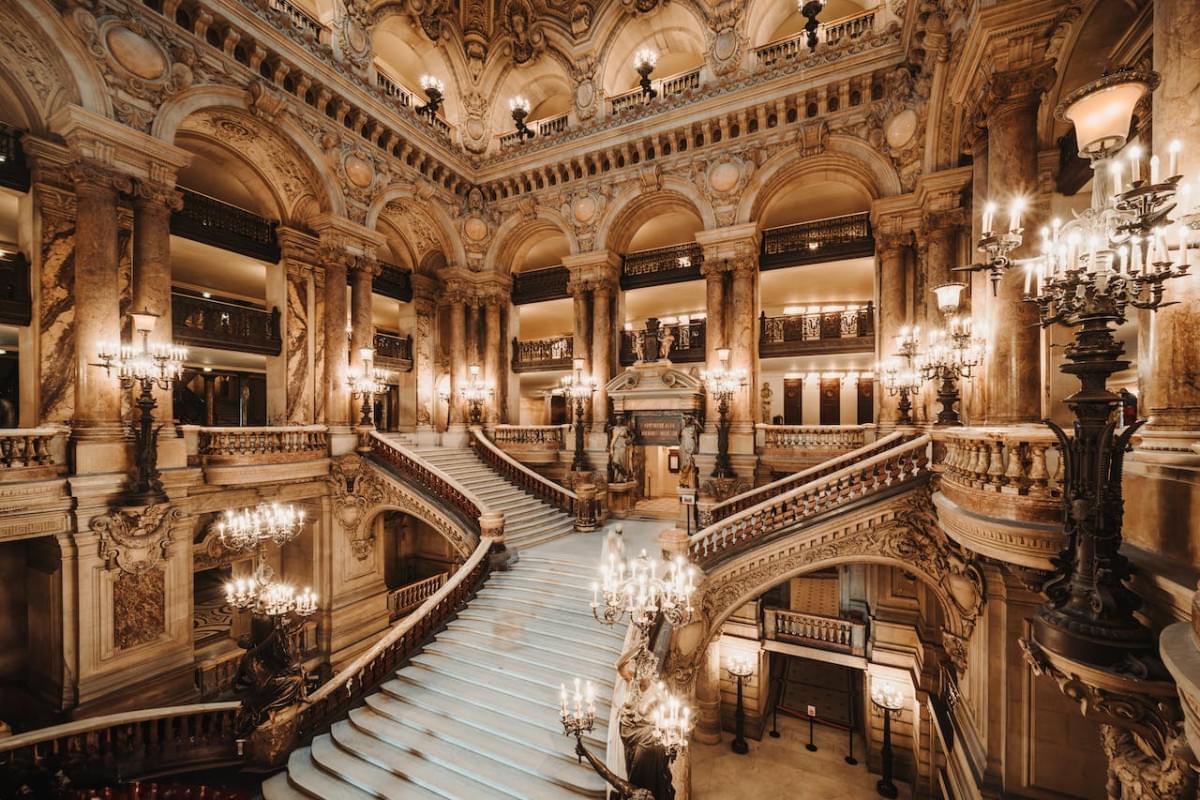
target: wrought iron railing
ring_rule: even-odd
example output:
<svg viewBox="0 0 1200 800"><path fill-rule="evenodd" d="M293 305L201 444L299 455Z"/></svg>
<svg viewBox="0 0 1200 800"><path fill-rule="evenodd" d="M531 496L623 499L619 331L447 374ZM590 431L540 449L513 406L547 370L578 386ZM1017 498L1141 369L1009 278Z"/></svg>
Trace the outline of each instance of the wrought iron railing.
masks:
<svg viewBox="0 0 1200 800"><path fill-rule="evenodd" d="M246 210L194 191L182 189L183 207L172 215L170 233L270 262L277 262L281 256L276 236L277 223Z"/></svg>
<svg viewBox="0 0 1200 800"><path fill-rule="evenodd" d="M372 292L403 302L411 302L412 294L411 273L401 267L383 262L379 262L380 274L375 277L372 283ZM348 282L352 281L352 275L348 275Z"/></svg>
<svg viewBox="0 0 1200 800"><path fill-rule="evenodd" d="M394 621L417 608L444 586L449 574L442 572L430 577L390 590L388 594L388 606L390 619Z"/></svg>
<svg viewBox="0 0 1200 800"><path fill-rule="evenodd" d="M764 632L767 639L795 643L819 649L861 655L865 655L866 625L860 622L834 617L780 609L765 609L764 614Z"/></svg>
<svg viewBox="0 0 1200 800"><path fill-rule="evenodd" d="M687 324L660 324L660 329L669 329L675 338L668 356L673 363L695 363L704 361L706 352L706 320L690 320ZM619 354L620 363L626 367L636 362L638 350L637 345L639 337L645 337L645 330L621 331L621 338Z"/></svg>
<svg viewBox="0 0 1200 800"><path fill-rule="evenodd" d="M869 213L863 213L834 217L764 230L761 242L760 265L762 270L859 257L868 257L874 255L874 242Z"/></svg>
<svg viewBox="0 0 1200 800"><path fill-rule="evenodd" d="M770 69L780 64L809 58L812 52L807 45L807 34L802 32L784 39L757 47L754 52L757 69ZM829 47L860 38L874 30L876 11L872 9L863 13L827 24L819 25L817 39Z"/></svg>
<svg viewBox="0 0 1200 800"><path fill-rule="evenodd" d="M514 304L525 304L569 297L568 290L569 271L565 267L557 266L548 268L516 273L513 277L512 299Z"/></svg>
<svg viewBox="0 0 1200 800"><path fill-rule="evenodd" d="M22 252L6 252L0 259L0 323L27 327L32 321L32 300L30 288L30 265Z"/></svg>
<svg viewBox="0 0 1200 800"><path fill-rule="evenodd" d="M568 126L568 115L564 114L529 123L530 129L534 131L536 137L541 138L555 135L566 130ZM518 145L525 139L516 130L500 135L499 140L501 149L508 149Z"/></svg>
<svg viewBox="0 0 1200 800"><path fill-rule="evenodd" d="M172 292L173 338L182 345L279 356L282 348L279 311L276 307L269 311L256 307L178 292Z"/></svg>
<svg viewBox="0 0 1200 800"><path fill-rule="evenodd" d="M411 334L402 337L376 331L373 338L376 362L379 366L407 371L412 369L413 363Z"/></svg>
<svg viewBox="0 0 1200 800"><path fill-rule="evenodd" d="M515 373L544 370L566 370L571 368L573 355L573 336L559 336L540 339L523 341L513 338L512 366Z"/></svg>
<svg viewBox="0 0 1200 800"><path fill-rule="evenodd" d="M30 184L30 174L20 142L25 131L0 123L0 185L22 192L28 191Z"/></svg>
<svg viewBox="0 0 1200 800"><path fill-rule="evenodd" d="M928 476L928 451L931 437L927 434L898 445L870 458L852 463L833 473L807 482L800 486L706 527L689 538L689 550L692 560L702 568L707 568L724 557L814 518L891 488Z"/></svg>
<svg viewBox="0 0 1200 800"><path fill-rule="evenodd" d="M700 68L682 73L650 81L653 89L657 92L657 100L697 90L700 86ZM611 113L619 114L646 103L651 102L646 94L639 88L614 96L611 100Z"/></svg>
<svg viewBox="0 0 1200 800"><path fill-rule="evenodd" d="M794 314L768 317L764 312L760 317L760 357L839 351L871 350L874 346L874 304L868 303L845 310Z"/></svg>
<svg viewBox="0 0 1200 800"><path fill-rule="evenodd" d="M579 500L576 493L548 480L511 457L485 436L480 428L471 428L471 446L479 458L511 484L567 513L576 514Z"/></svg>
<svg viewBox="0 0 1200 800"><path fill-rule="evenodd" d="M700 267L704 260L702 247L696 242L682 244L631 253L623 257L621 287L625 289L700 279Z"/></svg>

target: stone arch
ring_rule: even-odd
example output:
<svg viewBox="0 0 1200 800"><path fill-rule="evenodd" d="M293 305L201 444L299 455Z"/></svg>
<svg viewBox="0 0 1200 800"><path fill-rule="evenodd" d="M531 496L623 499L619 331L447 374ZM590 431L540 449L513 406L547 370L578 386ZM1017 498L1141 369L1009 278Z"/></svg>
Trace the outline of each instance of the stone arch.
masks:
<svg viewBox="0 0 1200 800"><path fill-rule="evenodd" d="M689 686L706 648L735 610L773 586L804 573L849 563L870 563L897 567L917 575L928 584L944 612L943 646L956 669L965 670L967 642L982 611L985 595L983 576L972 555L962 550L943 533L934 515L928 486L913 490L760 545L717 564L705 574L699 603L701 635L688 642L687 654L674 647L671 657L676 682Z"/></svg>
<svg viewBox="0 0 1200 800"><path fill-rule="evenodd" d="M80 41L64 27L60 13L41 0L0 4L0 74L33 134L44 135L49 132L49 118L66 105L76 104L89 111L111 118L111 104L105 83L94 58L88 54Z"/></svg>
<svg viewBox="0 0 1200 800"><path fill-rule="evenodd" d="M526 218L521 215L510 216L497 230L493 237L493 243L484 260L484 271L511 274L513 264L522 254L531 238L544 233L556 233L565 236L571 255L579 252L577 239L564 218L555 210L539 207L533 218Z"/></svg>
<svg viewBox="0 0 1200 800"><path fill-rule="evenodd" d="M764 209L775 195L786 187L799 181L837 181L851 184L865 193L872 199L900 194L902 189L898 175L889 163L862 141L853 137L834 135L829 137L826 149L820 155L797 159L795 151L790 149L778 154L761 167L749 181L737 210L736 221L741 224L759 220Z"/></svg>
<svg viewBox="0 0 1200 800"><path fill-rule="evenodd" d="M658 190L646 192L640 181L629 187L614 199L600 225L595 249L623 253L640 224L647 216L677 210L687 210L699 217L706 231L719 227L714 213L709 203L694 185L680 178L664 177Z"/></svg>
<svg viewBox="0 0 1200 800"><path fill-rule="evenodd" d="M665 36L671 31L684 36L694 36L698 42L699 54L703 59L707 48L707 42L712 32L708 24L706 9L694 0L678 0L671 3L661 3L653 11L642 13L630 13L627 5L620 3L609 3L601 10L592 27L592 41L597 42L595 52L603 54L595 73L598 82L608 97L618 92L612 90L617 68L621 65L627 66L632 74L632 54L639 44L635 43L626 47L620 46L621 39L632 28L650 22L657 35ZM674 24L663 26L664 19Z"/></svg>
<svg viewBox="0 0 1200 800"><path fill-rule="evenodd" d="M409 184L397 184L384 189L372 202L368 210L365 222L366 227L376 229L381 216L386 214L398 228L407 233L408 244L413 250L415 265L424 262L430 252L436 250L442 253L455 264L466 264L466 251L461 236L457 235L455 223L442 203L435 201L432 195L422 196ZM403 204L403 212L398 211L402 206L394 201L409 201Z"/></svg>
<svg viewBox="0 0 1200 800"><path fill-rule="evenodd" d="M331 487L333 522L345 537L356 557L363 561L373 553L376 543L372 529L374 520L385 511L396 511L417 517L444 536L464 559L468 558L478 544L478 535L463 529L462 525L425 497L392 476L383 469L356 455L352 455L333 461L328 481Z"/></svg>
<svg viewBox="0 0 1200 800"><path fill-rule="evenodd" d="M303 224L316 213L323 212L336 216L346 216L345 200L336 176L324 157L308 137L289 119L281 117L266 126L252 114L250 92L233 87L208 85L193 88L179 94L162 106L151 128L151 134L173 145L181 133L204 137L225 148L235 157L250 164L271 188L284 224Z"/></svg>

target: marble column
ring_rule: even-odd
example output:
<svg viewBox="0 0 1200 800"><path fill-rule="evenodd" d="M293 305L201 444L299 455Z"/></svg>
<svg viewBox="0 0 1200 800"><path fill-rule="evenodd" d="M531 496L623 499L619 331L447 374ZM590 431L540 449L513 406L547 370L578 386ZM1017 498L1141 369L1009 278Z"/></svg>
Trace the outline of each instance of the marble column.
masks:
<svg viewBox="0 0 1200 800"><path fill-rule="evenodd" d="M573 300L574 321L573 342L573 358L584 358L584 372L588 373L590 366L590 357L591 343L590 328L591 316L590 311L591 301L589 287L585 282L573 280L569 289Z"/></svg>
<svg viewBox="0 0 1200 800"><path fill-rule="evenodd" d="M988 149L986 127L975 126L969 147L972 158L971 208L968 232L970 239L969 257L973 260L977 255L974 244L980 239L981 213L989 195L987 183L988 169ZM982 272L968 273L966 278L970 283L971 312L977 334L985 334L989 327L991 293L987 275ZM984 369L976 371L977 378L964 383L962 407L964 419L974 425L977 420L986 419L987 395L987 383Z"/></svg>
<svg viewBox="0 0 1200 800"><path fill-rule="evenodd" d="M710 642L705 651L696 680L696 719L693 738L703 744L718 744L721 740L720 651L720 639L719 634Z"/></svg>
<svg viewBox="0 0 1200 800"><path fill-rule="evenodd" d="M468 364L481 365L484 359L483 354L483 343L481 339L481 321L483 300L479 297L473 297L467 306L466 334L467 338L467 358Z"/></svg>
<svg viewBox="0 0 1200 800"><path fill-rule="evenodd" d="M120 388L116 377L91 364L96 361L98 345L105 343L115 345L121 342L117 205L119 192L131 190L130 179L87 162L78 162L69 169L76 193L76 250L74 276L76 368L77 374L73 435L77 438L120 438L122 434Z"/></svg>
<svg viewBox="0 0 1200 800"><path fill-rule="evenodd" d="M926 213L923 220L922 238L926 241L925 267L926 289L924 300L926 325L930 327L942 327L945 321L938 308L936 296L932 290L939 285L954 282L964 282L953 270L956 265L958 232L965 219L965 214L961 208L951 210Z"/></svg>
<svg viewBox="0 0 1200 800"><path fill-rule="evenodd" d="M148 340L156 346L173 342L173 325L171 299L170 221L172 212L182 208L182 196L171 186L139 180L134 187L133 213L134 217L133 245L132 294L131 311L157 314L158 320ZM155 389L155 395L158 403L157 418L165 422L173 419L173 391Z"/></svg>
<svg viewBox="0 0 1200 800"><path fill-rule="evenodd" d="M879 361L884 364L895 355L895 339L906 324L907 314L907 287L906 252L912 241L911 234L877 234L875 238L879 275L878 331L877 342ZM880 374L879 396L880 402L879 425L893 428L899 420L899 397L889 394Z"/></svg>
<svg viewBox="0 0 1200 800"><path fill-rule="evenodd" d="M378 274L379 269L374 259L358 259L353 266L351 280L351 317L350 364L352 369L362 370L362 359L360 351L365 348L373 348L372 301L373 278Z"/></svg>
<svg viewBox="0 0 1200 800"><path fill-rule="evenodd" d="M758 254L756 248L753 257L739 259L735 264L731 282L732 308L732 317L729 324L729 342L732 368L745 370L747 384L744 390L735 395L732 405L732 429L753 433L754 424L757 419L758 392L754 389L758 384L758 341L759 309L757 285L758 269Z"/></svg>
<svg viewBox="0 0 1200 800"><path fill-rule="evenodd" d="M418 430L432 430L434 426L434 415L436 387L434 348L434 334L436 319L436 308L437 286L435 281L427 276L414 274L412 278L414 315L415 321L413 336L413 355L416 389L416 421Z"/></svg>
<svg viewBox="0 0 1200 800"><path fill-rule="evenodd" d="M466 423L459 395L466 377L467 358L466 331L466 298L463 291L447 290L448 295L450 350L450 377L449 422L450 426L461 426Z"/></svg>
<svg viewBox="0 0 1200 800"><path fill-rule="evenodd" d="M606 386L612 376L612 357L614 336L612 313L612 284L602 280L597 282L593 292L592 375L597 387L593 397L593 430L603 430L607 421L608 400Z"/></svg>
<svg viewBox="0 0 1200 800"><path fill-rule="evenodd" d="M726 346L727 339L725 330L726 286L727 265L722 262L705 262L701 269L706 281L706 314L705 337L706 351L705 368L711 370L719 368L720 364L717 351ZM706 426L710 432L714 431L718 415L716 404L713 398L706 394L706 408L705 412Z"/></svg>
<svg viewBox="0 0 1200 800"><path fill-rule="evenodd" d="M327 251L323 256L325 278L323 295L324 307L323 331L325 372L324 376L325 406L326 423L331 427L347 427L351 422L351 400L348 388L349 362L349 338L347 334L347 318L346 299L348 255L344 252Z"/></svg>
<svg viewBox="0 0 1200 800"><path fill-rule="evenodd" d="M282 226L277 231L281 249L281 262L268 270L266 296L268 305L279 309L283 347L279 356L268 356L268 422L273 425L312 424L316 418L316 396L318 383L317 346L323 331L317 307L317 265L321 262L319 240L307 232Z"/></svg>
<svg viewBox="0 0 1200 800"><path fill-rule="evenodd" d="M486 413L485 420L492 423L500 422L499 410L502 406L502 386L503 377L500 371L502 341L501 332L501 307L503 300L498 293L491 293L484 299L484 315L485 337L483 356L483 370L485 379L493 391Z"/></svg>
<svg viewBox="0 0 1200 800"><path fill-rule="evenodd" d="M1023 300L1023 276L1018 269L1002 276L992 306L990 327L987 333L991 343L984 368L989 387L988 424L1011 424L1037 421L1042 417L1041 387L1041 336L1036 306ZM984 103L988 130L988 192L991 200L1004 211L1017 196L1032 202L1038 187L1038 112L1042 94L1054 81L1054 70L1046 64L994 75L987 89ZM1014 254L1019 258L1031 252L1037 241ZM1007 223L1008 213L996 213L997 225ZM1032 232L1026 239L1037 240Z"/></svg>

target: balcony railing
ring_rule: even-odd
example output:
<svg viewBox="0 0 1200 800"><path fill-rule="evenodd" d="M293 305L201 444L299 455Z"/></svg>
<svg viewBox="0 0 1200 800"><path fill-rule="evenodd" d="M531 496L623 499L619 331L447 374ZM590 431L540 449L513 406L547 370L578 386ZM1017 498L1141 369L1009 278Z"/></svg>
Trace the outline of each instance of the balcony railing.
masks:
<svg viewBox="0 0 1200 800"><path fill-rule="evenodd" d="M47 426L38 428L16 428L0 429L0 482L33 480L53 477L65 471L67 429Z"/></svg>
<svg viewBox="0 0 1200 800"><path fill-rule="evenodd" d="M390 619L393 621L413 611L440 590L445 584L450 574L443 572L428 578L396 588L388 592L388 606Z"/></svg>
<svg viewBox="0 0 1200 800"><path fill-rule="evenodd" d="M848 653L859 656L865 655L866 627L864 623L833 617L779 609L765 609L764 614L764 631L767 639L794 643L829 651Z"/></svg>
<svg viewBox="0 0 1200 800"><path fill-rule="evenodd" d="M1016 426L1009 428L962 428L936 431L935 441L945 447L941 459L941 486L958 496L986 494L1025 498L1044 508L1045 516L1053 517L1061 510L1062 471L1063 467L1059 442L1050 430L1039 427Z"/></svg>
<svg viewBox="0 0 1200 800"><path fill-rule="evenodd" d="M178 343L188 346L212 348L269 355L279 355L282 347L279 309L268 311L251 306L177 292L172 292L173 336Z"/></svg>
<svg viewBox="0 0 1200 800"><path fill-rule="evenodd" d="M693 242L631 253L623 257L621 283L622 289L628 289L700 279L700 267L704 260L702 248L698 243Z"/></svg>
<svg viewBox="0 0 1200 800"><path fill-rule="evenodd" d="M806 452L818 451L822 454L836 454L850 451L863 447L866 443L867 426L857 425L770 425L759 423L756 427L761 437L760 445L764 450L777 451L787 451L798 450Z"/></svg>
<svg viewBox="0 0 1200 800"><path fill-rule="evenodd" d="M773 228L763 231L761 246L760 263L762 270L852 258L873 256L874 252L874 241L868 213L861 213Z"/></svg>
<svg viewBox="0 0 1200 800"><path fill-rule="evenodd" d="M691 320L687 324L661 325L660 329L669 329L675 338L668 356L669 360L674 363L696 363L705 361L706 343L706 320ZM636 345L640 336L645 337L645 331L622 331L619 356L622 366L629 366L637 361Z"/></svg>
<svg viewBox="0 0 1200 800"><path fill-rule="evenodd" d="M525 304L569 297L567 286L570 272L564 267L557 266L548 268L518 273L513 276L513 285L512 296L514 304Z"/></svg>
<svg viewBox="0 0 1200 800"><path fill-rule="evenodd" d="M32 318L32 302L30 288L30 265L22 252L12 252L0 257L0 323L21 326L29 325Z"/></svg>
<svg viewBox="0 0 1200 800"><path fill-rule="evenodd" d="M319 41L325 28L322 24L305 10L287 0L270 0L270 7L287 15L295 26L301 30L312 35L314 39Z"/></svg>
<svg viewBox="0 0 1200 800"><path fill-rule="evenodd" d="M170 233L269 262L277 262L281 256L276 236L277 223L235 206L193 191L182 189L183 205L180 211L173 213Z"/></svg>
<svg viewBox="0 0 1200 800"><path fill-rule="evenodd" d="M555 135L566 130L568 126L568 114L557 116L529 123L530 129L534 131L536 137L546 137ZM516 130L499 136L500 149L507 149L519 145L524 139Z"/></svg>
<svg viewBox="0 0 1200 800"><path fill-rule="evenodd" d="M376 332L373 339L376 363L381 367L388 369L397 369L403 371L410 371L413 366L411 334L403 337L393 335L380 332Z"/></svg>
<svg viewBox="0 0 1200 800"><path fill-rule="evenodd" d="M698 89L700 85L700 68L664 78L652 80L651 85L657 92L657 99L663 99ZM611 103L612 114L620 114L646 103L651 102L640 87L612 98Z"/></svg>
<svg viewBox="0 0 1200 800"><path fill-rule="evenodd" d="M874 349L873 304L867 304L850 310L809 313L769 317L764 314L760 317L760 357L841 352L866 351Z"/></svg>
<svg viewBox="0 0 1200 800"><path fill-rule="evenodd" d="M807 59L812 54L807 45L807 34L802 32L782 40L757 47L754 52L757 68L761 70L773 68L783 63ZM828 46L835 46L868 34L874 29L876 12L873 8L863 13L827 24L820 25L818 29L818 40Z"/></svg>
<svg viewBox="0 0 1200 800"><path fill-rule="evenodd" d="M570 425L495 425L491 433L493 441L504 450L545 450L558 451L564 447L565 431Z"/></svg>
<svg viewBox="0 0 1200 800"><path fill-rule="evenodd" d="M395 265L380 262L381 272L374 279L372 285L373 292L402 302L412 302L412 293L411 272ZM352 276L348 276L348 282L352 280Z"/></svg>
<svg viewBox="0 0 1200 800"><path fill-rule="evenodd" d="M251 465L324 459L328 453L328 431L324 425L306 425L301 426L249 427L196 427L198 438L197 454L204 465ZM185 426L185 440L189 429L194 426Z"/></svg>
<svg viewBox="0 0 1200 800"><path fill-rule="evenodd" d="M409 108L416 112L426 101L404 87L388 75L376 67L376 85L385 96L395 101L400 107ZM450 124L439 116L435 115L421 114L419 118L440 134L449 137L452 131Z"/></svg>
<svg viewBox="0 0 1200 800"><path fill-rule="evenodd" d="M514 338L512 359L513 371L518 373L531 371L568 370L572 367L573 351L573 336L559 336L533 340L521 341Z"/></svg>
<svg viewBox="0 0 1200 800"><path fill-rule="evenodd" d="M0 185L22 192L28 191L30 184L30 173L19 140L25 131L0 123Z"/></svg>

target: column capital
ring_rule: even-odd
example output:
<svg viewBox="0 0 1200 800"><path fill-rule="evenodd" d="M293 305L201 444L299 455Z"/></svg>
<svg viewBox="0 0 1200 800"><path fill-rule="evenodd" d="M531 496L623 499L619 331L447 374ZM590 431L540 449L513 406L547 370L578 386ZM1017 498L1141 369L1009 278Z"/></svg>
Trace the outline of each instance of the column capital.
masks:
<svg viewBox="0 0 1200 800"><path fill-rule="evenodd" d="M77 160L68 165L66 172L67 177L73 184L77 194L82 191L99 190L127 193L131 192L133 187L132 179L126 174L112 169L104 165L88 160Z"/></svg>
<svg viewBox="0 0 1200 800"><path fill-rule="evenodd" d="M725 261L732 262L730 269L738 269L740 264L751 261L757 271L761 236L756 222L696 232L695 240L701 247L704 255L705 263Z"/></svg>
<svg viewBox="0 0 1200 800"><path fill-rule="evenodd" d="M619 284L622 260L620 255L607 249L563 256L563 264L569 271L568 292L573 295L579 292L592 290L602 285L611 289Z"/></svg>
<svg viewBox="0 0 1200 800"><path fill-rule="evenodd" d="M60 109L49 120L50 129L63 137L69 150L76 159L88 161L134 178L145 178L155 182L173 185L176 173L191 163L193 156L187 151L76 105L69 105Z"/></svg>
<svg viewBox="0 0 1200 800"><path fill-rule="evenodd" d="M356 278L360 278L364 276L371 280L383 273L382 268L374 255L364 255L353 255L349 260L347 265L349 272L353 274Z"/></svg>
<svg viewBox="0 0 1200 800"><path fill-rule="evenodd" d="M315 266L321 263L320 240L308 233L297 229L280 226L276 231L281 253L281 261L299 263L311 266Z"/></svg>
<svg viewBox="0 0 1200 800"><path fill-rule="evenodd" d="M1054 85L1057 75L1052 61L1043 61L1035 64L1003 72L995 72L987 80L982 89L979 109L984 115L989 125L996 119L1012 111L1024 108L1037 108L1041 101L1042 95Z"/></svg>
<svg viewBox="0 0 1200 800"><path fill-rule="evenodd" d="M378 249L386 246L387 240L383 234L344 217L324 213L317 216L311 224L313 230L320 236L321 240L356 254L372 254Z"/></svg>
<svg viewBox="0 0 1200 800"><path fill-rule="evenodd" d="M905 249L913 247L915 243L915 238L911 232L902 232L875 234L876 254L882 258L895 257Z"/></svg>
<svg viewBox="0 0 1200 800"><path fill-rule="evenodd" d="M182 194L171 184L144 179L135 179L132 190L135 207L160 207L167 211L176 212L182 209L183 205Z"/></svg>
<svg viewBox="0 0 1200 800"><path fill-rule="evenodd" d="M437 299L438 287L438 282L433 277L418 273L413 273L410 277L414 302L432 302Z"/></svg>

